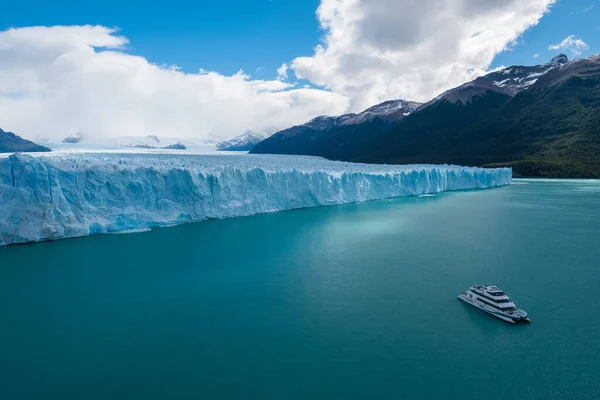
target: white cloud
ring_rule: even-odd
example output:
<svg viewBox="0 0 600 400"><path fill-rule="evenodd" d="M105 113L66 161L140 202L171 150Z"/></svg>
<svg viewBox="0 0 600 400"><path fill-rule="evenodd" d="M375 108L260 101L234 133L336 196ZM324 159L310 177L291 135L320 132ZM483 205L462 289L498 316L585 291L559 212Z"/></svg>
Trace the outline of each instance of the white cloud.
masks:
<svg viewBox="0 0 600 400"><path fill-rule="evenodd" d="M291 64L297 76L326 87L351 99L351 110L356 111L385 99L398 98L426 101L447 89L471 79L487 70L496 55L514 44L525 30L537 24L541 17L548 11L554 0L448 0L442 2L438 0L322 0L317 12L318 19L325 32L322 45L317 46L312 56L296 58Z"/></svg>
<svg viewBox="0 0 600 400"><path fill-rule="evenodd" d="M570 51L574 55L579 55L588 50L589 46L582 40L578 38L574 35L570 35L564 39L561 43L557 44L553 44L549 46L549 50L554 51L559 50L563 50Z"/></svg>
<svg viewBox="0 0 600 400"><path fill-rule="evenodd" d="M230 76L200 69L196 74L185 73L175 66L161 66L150 63L144 57L128 54L128 40L113 29L99 26L35 27L12 29L0 32L0 127L31 137L41 136L60 138L78 129L90 136L157 135L200 138L210 134L232 136L248 130L270 132L304 122L318 115L358 111L384 100L398 98L426 101L446 90L486 72L497 54L512 47L526 29L536 24L556 0L418 0L322 0L316 14L325 34L312 56L296 58L277 69L277 77L270 80L257 80L242 71ZM314 85L301 87L287 81L290 68L299 79L306 79Z"/></svg>
<svg viewBox="0 0 600 400"><path fill-rule="evenodd" d="M323 90L296 87L279 79L267 80L254 80L242 71L230 76L202 70L195 74L184 73L174 66L159 66L148 62L145 58L128 54L124 46L129 42L113 29L97 26L14 28L0 32L0 127L31 138L42 136L57 140L78 129L93 137L153 134L201 139L210 133L229 136L240 134L248 129L261 132L270 132L304 122L320 114L339 114L346 110L348 101L344 96Z"/></svg>
<svg viewBox="0 0 600 400"><path fill-rule="evenodd" d="M594 8L595 4L596 3L592 3L592 4L586 7L582 10L582 12L586 12L590 11Z"/></svg>
<svg viewBox="0 0 600 400"><path fill-rule="evenodd" d="M537 53L533 55L533 58L536 59L540 57L540 55L541 54Z"/></svg>
<svg viewBox="0 0 600 400"><path fill-rule="evenodd" d="M288 64L284 63L277 69L277 72L278 78L284 80L288 78L288 72L287 72L289 68Z"/></svg>

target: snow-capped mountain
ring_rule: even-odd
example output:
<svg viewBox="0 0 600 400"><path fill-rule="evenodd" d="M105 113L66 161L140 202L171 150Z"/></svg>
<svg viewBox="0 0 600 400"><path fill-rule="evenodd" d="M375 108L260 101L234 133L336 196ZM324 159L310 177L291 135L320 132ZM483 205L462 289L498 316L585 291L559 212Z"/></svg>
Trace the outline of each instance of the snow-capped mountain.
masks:
<svg viewBox="0 0 600 400"><path fill-rule="evenodd" d="M569 61L561 54L546 64L530 67L514 66L497 71L447 92L380 135L355 147L359 151L347 152L336 158L350 161L388 163L440 163L485 166L511 166L516 175L525 176L573 178L600 178L600 142L598 134L600 87L600 55ZM308 153L312 148L302 149Z"/></svg>
<svg viewBox="0 0 600 400"><path fill-rule="evenodd" d="M322 116L313 119L304 124L295 126L278 132L259 143L252 149L250 153L299 154L321 156L329 158L338 158L347 152L359 149L362 143L371 139L387 129L393 124L399 122L419 108L421 103L403 100L390 100L371 107L357 114L352 113L334 117Z"/></svg>
<svg viewBox="0 0 600 400"><path fill-rule="evenodd" d="M299 126L310 128L317 131L323 131L334 127L342 124L349 119L357 115L355 114L352 113L339 116L319 116Z"/></svg>
<svg viewBox="0 0 600 400"><path fill-rule="evenodd" d="M340 116L319 116L299 126L307 127L317 131L323 131L338 126L342 126L355 125L367 122L377 118L391 122L398 121L415 111L423 103L401 100L390 100L371 107L358 114L352 113L344 114Z"/></svg>
<svg viewBox="0 0 600 400"><path fill-rule="evenodd" d="M569 61L568 56L561 54L555 57L549 62L541 65L531 66L521 66L509 67L489 74L484 77L487 81L491 81L494 86L507 94L514 95L530 87L537 82L540 77L549 73L550 71L563 68Z"/></svg>
<svg viewBox="0 0 600 400"><path fill-rule="evenodd" d="M571 77L576 76L583 78L600 76L600 53L586 58L577 59L563 63L559 68L555 68L549 71L538 79L535 86L538 87L555 85L566 80Z"/></svg>
<svg viewBox="0 0 600 400"><path fill-rule="evenodd" d="M232 139L220 141L216 145L217 150L222 151L250 151L254 146L266 138L262 135L252 131L246 131L245 133Z"/></svg>
<svg viewBox="0 0 600 400"><path fill-rule="evenodd" d="M442 101L447 101L451 103L460 103L465 104L469 102L476 96L481 96L490 91L513 96L524 90L528 89L533 85L543 76L554 70L561 70L570 63L566 55L560 54L547 63L533 66L513 66L501 69L493 72L445 92L426 104L426 106Z"/></svg>
<svg viewBox="0 0 600 400"><path fill-rule="evenodd" d="M203 144L208 145L215 145L220 142L228 139L226 137L216 133L214 131L210 131L207 135L203 140Z"/></svg>
<svg viewBox="0 0 600 400"><path fill-rule="evenodd" d="M345 115L341 117L320 117L304 125L294 127L278 133L258 144L250 153L293 154L319 156L331 159L372 163L443 163L465 165L511 165L518 174L529 176L576 177L600 177L600 147L597 137L598 106L597 101L600 97L600 54L582 59L570 60L562 53L545 64L530 66L514 66L503 68L447 91L419 108L403 111L392 102L383 103L356 115ZM409 117L387 124L383 115L401 118L410 112ZM369 121L372 114L378 117Z"/></svg>
<svg viewBox="0 0 600 400"><path fill-rule="evenodd" d="M340 125L355 125L370 121L377 118L390 122L398 121L409 115L422 105L422 103L402 100L391 100L371 107L356 115L350 115L342 121L341 120Z"/></svg>

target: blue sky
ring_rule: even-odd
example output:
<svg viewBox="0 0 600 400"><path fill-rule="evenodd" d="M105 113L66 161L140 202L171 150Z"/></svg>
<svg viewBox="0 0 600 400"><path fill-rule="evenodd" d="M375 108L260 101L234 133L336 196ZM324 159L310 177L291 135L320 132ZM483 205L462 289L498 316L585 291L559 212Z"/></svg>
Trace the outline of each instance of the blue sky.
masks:
<svg viewBox="0 0 600 400"><path fill-rule="evenodd" d="M542 64L562 51L572 58L600 52L600 1L588 0L455 0L449 3L438 0L240 0L151 2L136 0L74 1L30 0L26 2L5 2L0 13L0 126L34 139L38 136L60 138L77 131L93 136L153 134L185 138L232 137L249 130L266 134L311 120L317 116L359 112L384 100L401 99L425 102L498 66ZM277 70L284 63L290 66L288 75L278 75ZM565 44L550 51L551 45ZM164 66L179 66L177 71ZM520 38L511 46L513 37Z"/></svg>
<svg viewBox="0 0 600 400"><path fill-rule="evenodd" d="M199 68L216 71L230 75L241 69L248 73L253 73L260 67L265 67L256 76L275 75L275 68L299 55L310 55L320 36L319 27L315 12L319 4L319 0L259 0L179 1L158 2L137 0L73 1L63 1L30 0L26 9L18 2L7 3L0 14L0 31L7 28L40 25L81 25L86 24L119 27L121 33L130 40L129 52L141 55L153 62L161 64L176 64L188 72L197 72Z"/></svg>
<svg viewBox="0 0 600 400"><path fill-rule="evenodd" d="M549 45L560 43L566 36L573 35L581 38L590 48L577 57L583 57L600 52L600 0L597 5L594 1L580 0L559 0L552 8L551 12L545 15L541 20L538 25L525 32L513 50L504 52L498 55L494 61L492 68L502 65L533 64L547 61L561 51L552 51L548 49ZM575 57L570 52L564 51L571 58ZM537 59L532 58L536 54L540 54Z"/></svg>
<svg viewBox="0 0 600 400"><path fill-rule="evenodd" d="M0 31L10 27L95 24L118 28L130 40L129 53L142 55L154 63L178 65L188 72L195 72L200 68L232 74L241 69L253 75L258 68L263 67L255 76L260 77L274 76L274 70L282 64L298 56L311 54L321 35L315 13L319 0L259 0L181 1L157 2L136 0L64 1L30 0L25 9L22 3L10 2L4 5L0 19ZM527 31L512 50L499 54L491 66L522 64L529 64L549 59L558 52L547 50L550 44L559 43L567 36L573 34L585 41L590 47L582 56L599 51L600 4L586 0L559 0L537 26ZM540 54L535 60L533 54Z"/></svg>

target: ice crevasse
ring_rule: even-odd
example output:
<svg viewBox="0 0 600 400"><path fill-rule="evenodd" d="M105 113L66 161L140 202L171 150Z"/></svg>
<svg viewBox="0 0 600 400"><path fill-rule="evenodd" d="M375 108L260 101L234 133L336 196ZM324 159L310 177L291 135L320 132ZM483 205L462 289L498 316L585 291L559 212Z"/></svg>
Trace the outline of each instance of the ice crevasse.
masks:
<svg viewBox="0 0 600 400"><path fill-rule="evenodd" d="M0 245L34 242L177 224L208 219L233 217L307 207L349 203L396 197L436 193L453 190L488 188L511 184L512 169L484 169L453 166L419 165L374 165L337 162L311 157L251 155L204 156L200 155L64 153L39 156L16 154L0 158Z"/></svg>

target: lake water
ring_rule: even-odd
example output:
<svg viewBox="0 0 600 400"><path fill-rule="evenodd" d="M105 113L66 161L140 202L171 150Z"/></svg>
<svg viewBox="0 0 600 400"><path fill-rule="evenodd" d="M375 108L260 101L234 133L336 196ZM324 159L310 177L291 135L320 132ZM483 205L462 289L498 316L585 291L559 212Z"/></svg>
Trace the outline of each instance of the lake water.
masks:
<svg viewBox="0 0 600 400"><path fill-rule="evenodd" d="M600 328L600 181L519 181L510 187L286 212L192 224L136 234L107 235L38 244L0 248L0 399L407 399L600 398L600 347L597 336ZM497 284L531 315L531 325L509 325L457 300L456 296L471 284Z"/></svg>

